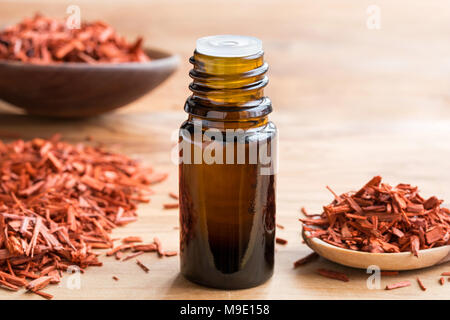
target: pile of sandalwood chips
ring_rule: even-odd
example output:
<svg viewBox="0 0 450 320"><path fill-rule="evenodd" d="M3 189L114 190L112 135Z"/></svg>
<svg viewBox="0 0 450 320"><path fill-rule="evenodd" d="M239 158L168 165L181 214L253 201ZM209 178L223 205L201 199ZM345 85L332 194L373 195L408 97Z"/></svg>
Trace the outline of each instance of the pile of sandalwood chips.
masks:
<svg viewBox="0 0 450 320"><path fill-rule="evenodd" d="M381 182L381 176L376 176L358 191L338 195L328 188L333 194L335 198L331 204L323 207L323 213L319 215L312 215L301 209L307 218L301 219L304 230L309 232L309 237L316 237L326 242L339 247L353 250L377 253L393 253L410 251L417 257L419 250L450 244L450 210L440 206L443 201L433 196L427 199L422 198L418 192L418 188L407 184L399 184L395 188Z"/></svg>
<svg viewBox="0 0 450 320"><path fill-rule="evenodd" d="M135 161L123 155L108 152L98 147L93 147L80 144L74 145L60 141L57 135L50 140L36 139L27 142L19 140L6 144L0 140L0 287L15 291L22 287L48 298L52 298L49 294L39 291L51 283L59 283L63 271L71 265L78 265L81 269L91 266L100 266L101 263L92 249L98 248L104 249L113 247L113 240L109 234L113 228L136 220L137 202L149 202L149 195L153 193L149 186L165 179L167 175L153 172L151 168L143 168ZM160 251L157 244L154 249Z"/></svg>
<svg viewBox="0 0 450 320"><path fill-rule="evenodd" d="M104 22L100 21L91 23L83 22L79 28L71 29L67 28L66 22L46 17L37 14L32 18L27 18L17 24L5 28L0 34L0 60L13 60L36 64L46 64L66 62L73 62L94 64L101 63L145 62L151 60L142 49L142 38L138 38L134 43L128 43L125 38L118 36L114 29Z"/></svg>

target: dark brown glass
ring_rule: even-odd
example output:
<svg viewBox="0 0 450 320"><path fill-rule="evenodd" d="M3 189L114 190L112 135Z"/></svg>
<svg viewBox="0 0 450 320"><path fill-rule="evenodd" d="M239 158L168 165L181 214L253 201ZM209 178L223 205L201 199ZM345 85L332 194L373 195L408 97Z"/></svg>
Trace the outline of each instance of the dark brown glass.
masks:
<svg viewBox="0 0 450 320"><path fill-rule="evenodd" d="M189 88L194 92L186 102L185 109L189 116L187 121L180 127L181 162L179 167L180 189L180 247L181 273L191 281L208 286L227 289L236 289L257 286L272 277L274 264L275 222L275 168L271 171L264 170L268 165L250 158L252 146L264 144L267 148L267 155L271 160L271 166L276 167L276 154L271 147L276 143L277 136L274 124L267 119L272 109L270 100L262 94L267 82L267 65L263 60L262 52L254 56L238 58L221 58L205 56L196 52L191 60L194 66L190 74L194 81ZM214 143L216 150L222 150L223 163L195 163L194 155L196 151L202 154L210 143ZM220 138L216 134L206 141L200 143L194 141L195 130L208 137L210 128L222 133ZM241 133L231 137L226 134L228 129L241 129ZM245 161L238 160L238 153L245 149ZM227 152L232 148L234 157L227 159ZM186 157L187 149L190 156Z"/></svg>

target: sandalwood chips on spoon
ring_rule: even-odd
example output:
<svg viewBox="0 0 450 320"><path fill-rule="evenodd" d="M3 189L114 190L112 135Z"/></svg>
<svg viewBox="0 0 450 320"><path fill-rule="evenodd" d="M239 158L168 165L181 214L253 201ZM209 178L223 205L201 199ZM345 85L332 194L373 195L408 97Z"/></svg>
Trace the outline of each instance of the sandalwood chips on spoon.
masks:
<svg viewBox="0 0 450 320"><path fill-rule="evenodd" d="M418 256L418 250L431 248L450 244L450 210L441 206L443 201L433 196L427 199L422 198L418 192L418 188L407 184L400 184L394 187L381 182L381 176L376 176L357 192L350 192L338 195L328 188L333 194L335 198L331 204L323 207L324 211L319 215L308 215L305 209L301 211L309 217L300 220L303 224L304 230L309 232L309 237L316 237L326 242L339 247L353 250L377 253L395 253L409 251Z"/></svg>

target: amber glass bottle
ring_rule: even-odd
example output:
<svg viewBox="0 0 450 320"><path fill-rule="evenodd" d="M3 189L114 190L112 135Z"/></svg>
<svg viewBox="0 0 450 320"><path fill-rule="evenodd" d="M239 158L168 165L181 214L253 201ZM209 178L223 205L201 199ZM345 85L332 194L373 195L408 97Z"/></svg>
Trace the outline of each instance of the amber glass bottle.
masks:
<svg viewBox="0 0 450 320"><path fill-rule="evenodd" d="M274 263L275 218L275 176L277 165L277 156L276 152L277 132L273 123L268 121L268 115L272 110L271 101L262 93L268 81L266 74L268 66L264 61L261 41L251 37L222 35L202 38L197 41L197 47L190 61L193 65L190 75L193 81L189 87L193 94L186 100L185 111L190 115L180 128L180 163L179 167L180 195L180 243L181 273L191 281L208 286L227 289L247 288L261 284L272 276Z"/></svg>

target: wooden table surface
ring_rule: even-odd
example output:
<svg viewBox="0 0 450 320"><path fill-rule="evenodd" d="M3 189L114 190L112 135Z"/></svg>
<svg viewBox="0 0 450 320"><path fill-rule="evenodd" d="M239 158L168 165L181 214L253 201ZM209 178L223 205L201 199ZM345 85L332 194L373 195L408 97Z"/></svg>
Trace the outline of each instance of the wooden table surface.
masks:
<svg viewBox="0 0 450 320"><path fill-rule="evenodd" d="M138 235L149 241L155 236L160 237L166 249L178 249L178 211L162 210L162 203L169 201L168 192L177 190L177 167L170 161L171 135L186 117L182 109L188 90L188 59L194 48L196 38L204 35L230 33L253 35L262 38L270 68L270 82L266 92L273 99L274 111L272 119L278 125L280 136L280 168L278 179L277 222L286 227L277 234L290 242L285 246L277 245L275 274L269 282L257 288L233 291L213 290L195 285L180 277L178 257L159 259L150 253L140 259L151 268L147 275L133 261L121 262L103 256L104 267L91 268L82 276L80 289L68 289L64 277L62 286L47 289L57 299L383 299L449 299L450 281L440 287L438 280L441 272L450 270L449 264L418 271L405 272L393 277L382 277L382 289L368 290L365 271L343 267L322 259L294 271L291 264L311 251L300 240L299 207L304 206L315 212L333 199L324 187L329 184L338 192L356 189L374 175L380 174L391 184L403 182L419 185L424 195L435 194L443 199L450 199L450 93L450 24L448 0L400 1L376 0L381 10L381 30L369 30L366 25L368 2L354 0L274 1L167 1L159 0L97 1L77 1L84 19L103 18L127 36L145 35L147 45L163 48L180 55L182 63L175 75L152 93L115 113L82 121L58 121L28 117L0 101L0 138L8 139L16 135L26 139L60 132L69 141L79 141L90 135L114 149L138 158L162 171L170 172L169 179L156 187L151 204L140 206L138 222L114 230L114 236ZM0 1L0 26L12 23L37 11L62 18L69 1ZM346 272L352 281L346 283L322 278L314 272L319 266ZM412 287L389 291L382 290L387 283L410 279ZM0 291L0 299L41 299L33 295ZM418 275L429 289L423 293L414 281ZM112 274L121 278L117 282L112 279Z"/></svg>

